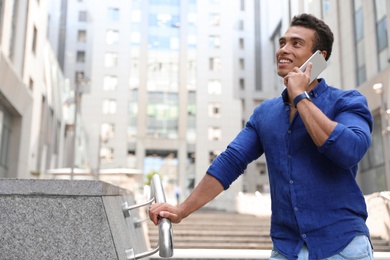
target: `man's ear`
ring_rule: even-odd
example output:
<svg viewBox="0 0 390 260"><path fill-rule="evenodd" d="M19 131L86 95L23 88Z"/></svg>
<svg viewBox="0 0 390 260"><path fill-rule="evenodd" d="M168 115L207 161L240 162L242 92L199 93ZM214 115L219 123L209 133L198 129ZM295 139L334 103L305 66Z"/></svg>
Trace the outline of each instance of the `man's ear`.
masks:
<svg viewBox="0 0 390 260"><path fill-rule="evenodd" d="M323 56L325 60L326 59L327 53L328 52L324 50L320 52L322 53Z"/></svg>

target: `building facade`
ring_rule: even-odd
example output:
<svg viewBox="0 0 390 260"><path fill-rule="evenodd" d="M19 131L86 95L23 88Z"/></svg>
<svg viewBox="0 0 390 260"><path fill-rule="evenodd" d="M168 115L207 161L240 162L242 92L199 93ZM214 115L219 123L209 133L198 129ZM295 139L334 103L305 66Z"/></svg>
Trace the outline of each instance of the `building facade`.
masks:
<svg viewBox="0 0 390 260"><path fill-rule="evenodd" d="M382 152L384 147L381 134L380 98L371 87L376 82L382 82L384 91L384 101L387 105L388 46L387 15L390 6L384 0L360 1L355 0L347 1L324 0L298 1L285 0L271 1L241 0L229 1L209 0L167 1L109 1L63 0L61 9L60 36L58 43L58 57L66 75L75 86L79 73L92 82L83 95L81 113L88 136L87 150L91 167L95 170L118 168L134 168L143 171L145 175L156 172L166 176L166 183L179 186L185 196L198 183L211 162L235 136L249 118L256 106L266 99L280 95L283 89L282 80L276 74L275 54L279 38L287 29L292 16L304 12L309 12L325 20L329 24L335 35L334 51L326 69L321 76L325 77L328 83L342 89L357 89L367 96L376 122L373 135L373 145L361 164L358 179L365 193L386 189L385 171L386 165ZM239 191L256 192L268 192L269 186L265 161L262 157L249 165L243 176L224 197L231 198Z"/></svg>
<svg viewBox="0 0 390 260"><path fill-rule="evenodd" d="M0 177L11 178L43 178L46 169L62 166L64 153L64 135L65 123L62 105L66 83L55 56L47 40L47 28L48 20L47 1L0 0L0 70L1 74L0 81Z"/></svg>
<svg viewBox="0 0 390 260"><path fill-rule="evenodd" d="M242 104L238 97L237 87L244 84L242 78L250 72L245 72L243 59L246 49L253 45L250 39L244 39L239 19L240 1L207 1L203 0L139 1L105 1L69 0L63 2L61 12L62 21L59 26L61 31L58 51L60 63L62 56L64 73L74 85L80 73L90 80L90 87L82 96L81 115L88 137L89 162L94 171L106 169L141 169L145 175L157 172L161 174L168 187L168 194L173 194L174 185L180 187L183 195L187 194L202 177L210 163L227 145L241 128ZM229 192L236 193L242 188L238 182ZM234 71L241 65L240 73ZM248 61L247 68L252 67Z"/></svg>

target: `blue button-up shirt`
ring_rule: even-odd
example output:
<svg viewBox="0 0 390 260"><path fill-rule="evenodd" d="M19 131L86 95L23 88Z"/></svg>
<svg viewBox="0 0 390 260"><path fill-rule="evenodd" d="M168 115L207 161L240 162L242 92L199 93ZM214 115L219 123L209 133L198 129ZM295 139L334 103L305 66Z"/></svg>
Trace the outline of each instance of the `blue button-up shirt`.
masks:
<svg viewBox="0 0 390 260"><path fill-rule="evenodd" d="M365 97L355 90L344 91L327 85L324 79L320 79L318 85L309 93L313 102L330 119L338 123L326 142L320 147L316 147L297 112L290 122L290 106L287 101L287 91L283 92L281 97L267 100L257 107L245 127L229 145L226 150L217 157L209 168L207 173L217 178L226 189L246 169L247 165L264 153L266 158L269 177L272 205L271 228L270 233L275 249L290 259L296 259L300 248L306 243L311 259L325 258L338 253L349 244L356 235L370 235L365 222L367 217L366 204L362 193L356 182L357 166L371 144L371 135L373 120Z"/></svg>

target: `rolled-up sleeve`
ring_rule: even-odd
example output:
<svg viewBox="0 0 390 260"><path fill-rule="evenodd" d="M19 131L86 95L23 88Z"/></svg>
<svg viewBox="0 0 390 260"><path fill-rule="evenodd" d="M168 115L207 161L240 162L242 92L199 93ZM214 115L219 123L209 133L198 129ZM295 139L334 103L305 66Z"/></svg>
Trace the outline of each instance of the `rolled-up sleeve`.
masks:
<svg viewBox="0 0 390 260"><path fill-rule="evenodd" d="M336 111L334 120L338 123L326 142L322 146L318 148L320 152L326 155L331 160L342 168L348 169L358 164L358 163L363 157L371 145L371 136L373 121L372 115L368 107L366 98L356 91L350 91L344 96L340 98L335 106Z"/></svg>
<svg viewBox="0 0 390 260"><path fill-rule="evenodd" d="M216 178L223 186L225 190L229 188L232 183L244 172L248 164L259 157L263 152L259 138L254 126L254 119L255 115L253 115L246 125L246 126L228 146L226 150L219 155L208 168L207 173Z"/></svg>

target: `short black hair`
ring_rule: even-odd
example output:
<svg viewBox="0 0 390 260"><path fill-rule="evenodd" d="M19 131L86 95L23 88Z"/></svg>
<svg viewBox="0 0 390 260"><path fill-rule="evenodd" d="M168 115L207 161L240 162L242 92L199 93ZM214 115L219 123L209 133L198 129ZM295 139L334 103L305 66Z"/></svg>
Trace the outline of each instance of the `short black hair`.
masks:
<svg viewBox="0 0 390 260"><path fill-rule="evenodd" d="M290 26L300 26L311 29L315 30L315 37L312 50L313 54L316 50L325 51L327 52L325 59L328 60L331 54L332 50L332 46L334 41L334 37L332 32L328 25L323 21L310 14L304 13L299 15L294 16L291 22Z"/></svg>

